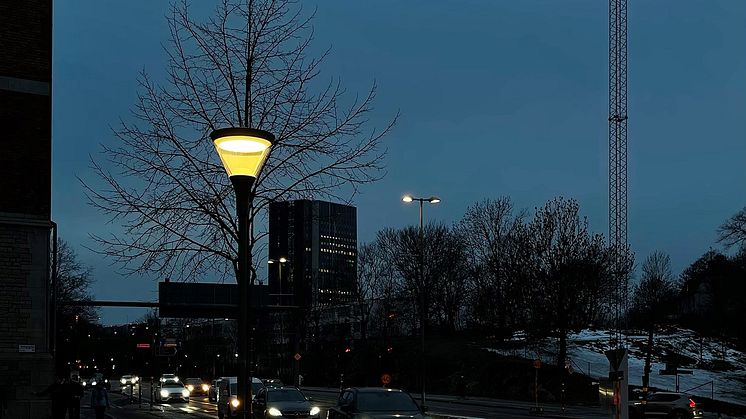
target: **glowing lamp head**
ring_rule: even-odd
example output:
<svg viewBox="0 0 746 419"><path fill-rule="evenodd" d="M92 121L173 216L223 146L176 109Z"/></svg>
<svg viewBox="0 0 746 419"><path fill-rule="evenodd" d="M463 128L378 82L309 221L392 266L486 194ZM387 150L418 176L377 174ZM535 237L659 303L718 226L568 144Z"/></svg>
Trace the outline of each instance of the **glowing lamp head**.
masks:
<svg viewBox="0 0 746 419"><path fill-rule="evenodd" d="M210 136L229 177L236 176L248 176L256 178L268 155L274 139L271 133L260 130L248 128L226 128L213 131Z"/></svg>
<svg viewBox="0 0 746 419"><path fill-rule="evenodd" d="M404 195L402 199L403 202L407 203L411 203L413 201L413 197L410 195Z"/></svg>
<svg viewBox="0 0 746 419"><path fill-rule="evenodd" d="M287 259L283 257L282 256L279 260L280 263L286 263L287 261Z"/></svg>
<svg viewBox="0 0 746 419"><path fill-rule="evenodd" d="M441 199L437 197L433 196L428 199L429 203L435 204L436 203L440 203L441 201Z"/></svg>

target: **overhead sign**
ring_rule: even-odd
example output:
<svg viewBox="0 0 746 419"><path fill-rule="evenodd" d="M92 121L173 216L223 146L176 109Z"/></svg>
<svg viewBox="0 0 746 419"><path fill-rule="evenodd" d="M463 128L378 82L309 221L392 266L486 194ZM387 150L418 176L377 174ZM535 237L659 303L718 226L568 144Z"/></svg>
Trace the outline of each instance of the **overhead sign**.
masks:
<svg viewBox="0 0 746 419"><path fill-rule="evenodd" d="M36 352L35 345L23 345L19 344L18 347L18 352L21 353L34 353Z"/></svg>
<svg viewBox="0 0 746 419"><path fill-rule="evenodd" d="M297 361L300 361L301 357L302 358L300 354L298 353L296 353L293 358Z"/></svg>
<svg viewBox="0 0 746 419"><path fill-rule="evenodd" d="M150 344L148 343L138 343L136 346L137 348L142 349L146 349L150 348Z"/></svg>
<svg viewBox="0 0 746 419"><path fill-rule="evenodd" d="M159 317L182 318L238 318L238 284L199 283L158 282ZM251 289L251 306L256 307L262 307L268 304L268 286L254 285Z"/></svg>

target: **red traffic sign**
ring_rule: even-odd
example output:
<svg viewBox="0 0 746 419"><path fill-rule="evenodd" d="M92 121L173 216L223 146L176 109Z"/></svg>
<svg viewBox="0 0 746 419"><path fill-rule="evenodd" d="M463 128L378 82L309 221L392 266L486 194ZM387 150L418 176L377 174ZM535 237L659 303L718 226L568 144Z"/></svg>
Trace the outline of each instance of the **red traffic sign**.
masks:
<svg viewBox="0 0 746 419"><path fill-rule="evenodd" d="M391 375L386 373L384 373L383 375L382 373L381 380L382 384L387 385L391 383Z"/></svg>
<svg viewBox="0 0 746 419"><path fill-rule="evenodd" d="M148 343L140 343L136 344L136 347L142 349L148 349L150 348L150 344Z"/></svg>
<svg viewBox="0 0 746 419"><path fill-rule="evenodd" d="M301 357L302 358L300 354L298 353L296 353L293 358L297 361L300 361Z"/></svg>
<svg viewBox="0 0 746 419"><path fill-rule="evenodd" d="M533 362L533 367L537 369L541 368L541 365L542 363L540 359L535 359Z"/></svg>

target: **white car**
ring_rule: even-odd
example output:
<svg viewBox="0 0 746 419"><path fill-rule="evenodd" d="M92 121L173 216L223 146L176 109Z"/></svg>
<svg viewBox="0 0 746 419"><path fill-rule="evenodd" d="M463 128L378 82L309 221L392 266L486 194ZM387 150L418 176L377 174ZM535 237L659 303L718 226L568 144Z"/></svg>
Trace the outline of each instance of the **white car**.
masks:
<svg viewBox="0 0 746 419"><path fill-rule="evenodd" d="M161 384L170 383L179 383L180 381L179 377L177 375L173 374L164 374L160 377L159 381Z"/></svg>
<svg viewBox="0 0 746 419"><path fill-rule="evenodd" d="M190 394L189 390L180 383L169 382L167 383L162 383L156 390L155 397L158 402L166 402L174 400L186 402L188 403Z"/></svg>

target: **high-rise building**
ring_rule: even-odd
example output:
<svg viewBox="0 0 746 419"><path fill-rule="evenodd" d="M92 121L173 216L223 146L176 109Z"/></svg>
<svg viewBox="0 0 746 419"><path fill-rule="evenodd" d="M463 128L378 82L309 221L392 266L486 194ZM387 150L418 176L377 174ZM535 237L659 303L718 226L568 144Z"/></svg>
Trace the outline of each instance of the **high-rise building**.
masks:
<svg viewBox="0 0 746 419"><path fill-rule="evenodd" d="M317 200L296 200L271 203L269 210L269 260L275 262L269 266L269 283L270 301L284 305L296 305L302 307L320 307L344 304L353 300L356 283L357 259L357 232L356 207Z"/></svg>

